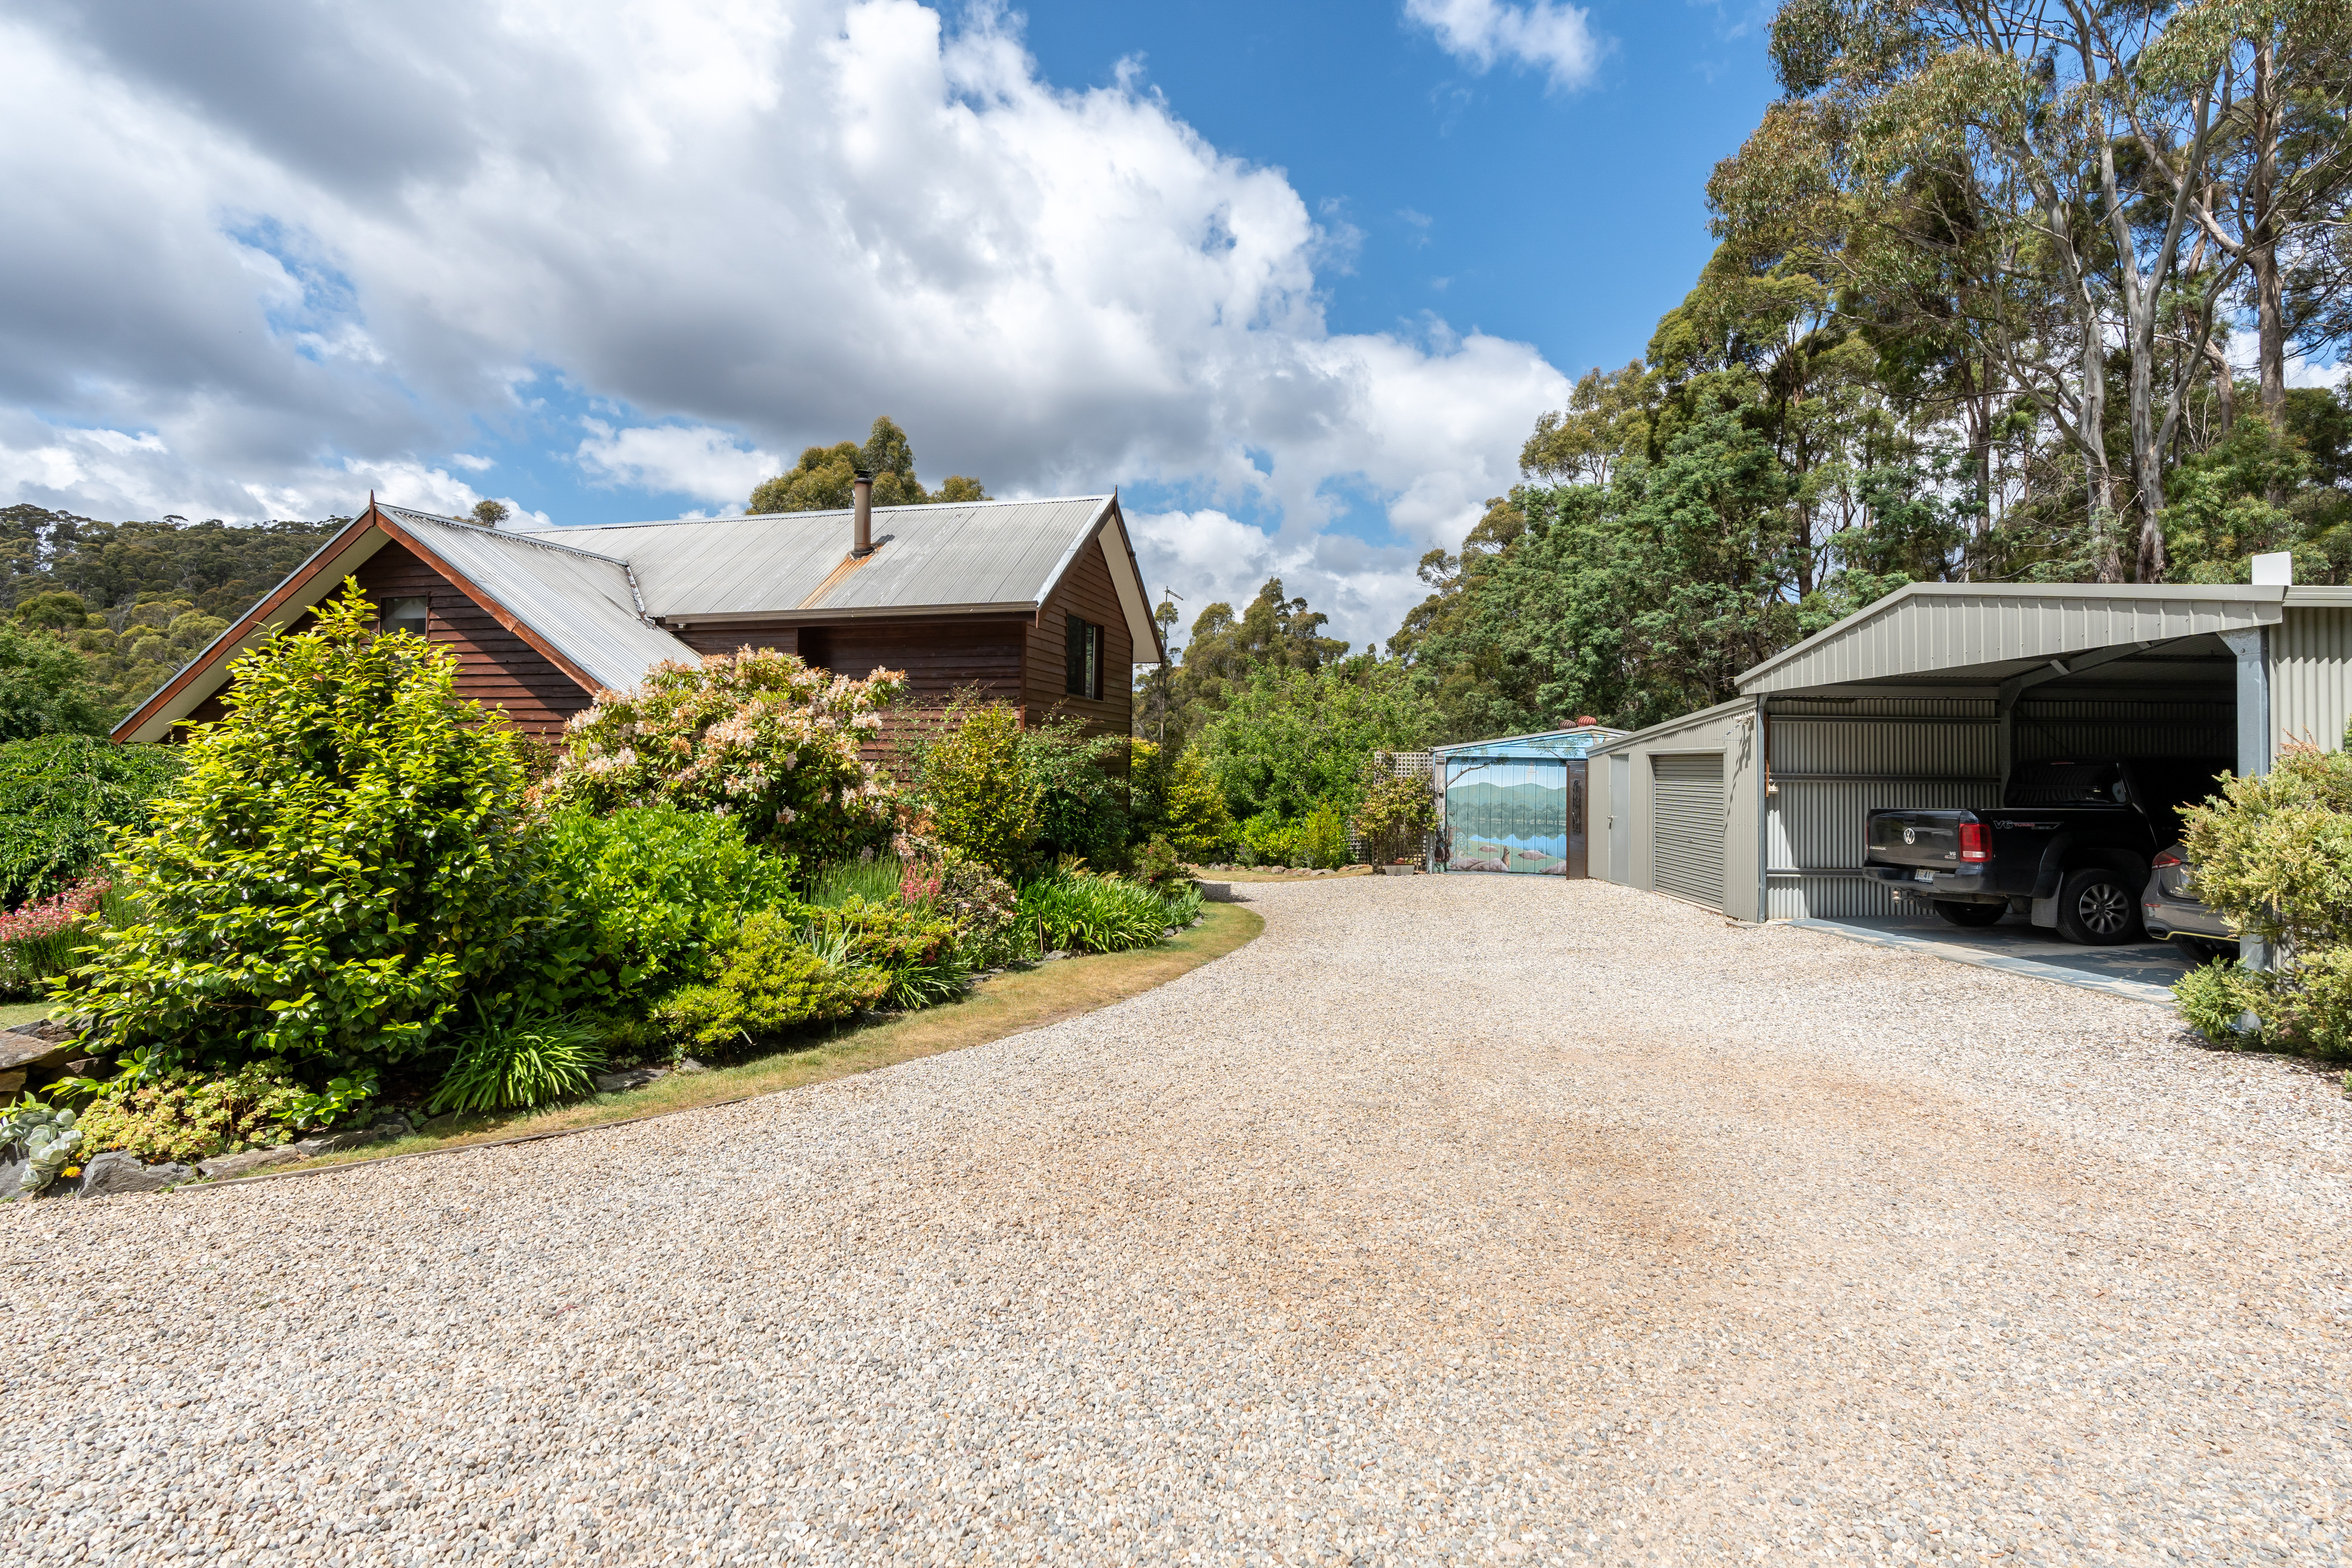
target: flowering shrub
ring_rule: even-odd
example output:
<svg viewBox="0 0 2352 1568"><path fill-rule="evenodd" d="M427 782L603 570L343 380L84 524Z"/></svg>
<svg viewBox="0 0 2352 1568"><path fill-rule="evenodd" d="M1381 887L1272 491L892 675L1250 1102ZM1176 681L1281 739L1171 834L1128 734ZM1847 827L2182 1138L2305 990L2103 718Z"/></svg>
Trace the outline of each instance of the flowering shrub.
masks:
<svg viewBox="0 0 2352 1568"><path fill-rule="evenodd" d="M553 803L582 803L600 811L663 803L735 816L749 841L818 863L886 838L893 824L897 796L885 776L860 758L860 744L903 692L904 675L878 668L862 681L813 668L794 655L747 647L731 656L712 655L698 666L665 661L628 691L606 691L568 724L566 749L538 794Z"/></svg>
<svg viewBox="0 0 2352 1568"><path fill-rule="evenodd" d="M105 878L89 878L74 883L52 898L26 904L14 912L0 915L0 994L30 994L39 982L69 967L71 951L88 940L88 932L79 928L97 911L110 885Z"/></svg>

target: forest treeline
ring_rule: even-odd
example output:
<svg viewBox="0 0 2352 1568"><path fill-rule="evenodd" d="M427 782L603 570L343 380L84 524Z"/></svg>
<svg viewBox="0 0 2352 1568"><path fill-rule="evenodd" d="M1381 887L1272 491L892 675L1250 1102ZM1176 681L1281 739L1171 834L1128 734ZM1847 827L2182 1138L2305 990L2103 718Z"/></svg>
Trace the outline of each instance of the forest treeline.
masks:
<svg viewBox="0 0 2352 1568"><path fill-rule="evenodd" d="M1874 0L1789 0L1769 32L1781 95L1706 190L1717 247L1686 297L1659 321L1640 361L1580 379L1567 405L1538 419L1520 457L1524 482L1494 502L1456 551L1431 551L1419 566L1430 591L1375 660L1296 633L1312 616L1275 584L1239 618L1223 604L1204 611L1170 690L1173 727L1204 734L1249 676L1243 665L1352 667L1352 680L1423 707L1435 742L1560 727L1582 713L1634 728L1728 699L1739 671L1910 581L2243 583L2252 553L2290 550L2299 583L2352 582L2352 407L2342 390L2289 385L2297 363L2329 360L2352 336L2352 5L2333 3L1882 5Z"/></svg>

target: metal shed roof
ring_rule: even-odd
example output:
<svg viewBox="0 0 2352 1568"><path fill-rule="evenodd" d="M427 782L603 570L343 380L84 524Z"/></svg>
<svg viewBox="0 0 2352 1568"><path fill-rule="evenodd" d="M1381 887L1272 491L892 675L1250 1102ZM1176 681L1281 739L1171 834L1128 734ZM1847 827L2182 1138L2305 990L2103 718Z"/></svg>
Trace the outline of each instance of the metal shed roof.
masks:
<svg viewBox="0 0 2352 1568"><path fill-rule="evenodd" d="M531 533L492 529L380 503L377 510L407 530L419 545L439 557L457 575L476 585L606 689L625 689L638 683L652 666L666 659L696 664L701 656L680 639L641 618L627 563Z"/></svg>
<svg viewBox="0 0 2352 1568"><path fill-rule="evenodd" d="M875 552L849 565L852 512L834 510L505 531L535 540L559 537L564 545L629 563L649 615L670 621L783 616L805 620L919 610L1035 609L1102 521L1114 498L1102 496L874 509Z"/></svg>
<svg viewBox="0 0 2352 1568"><path fill-rule="evenodd" d="M1449 761L1480 757L1506 759L1575 759L1586 757L1602 746L1621 737L1626 732L1597 725L1583 725L1558 731L1497 737L1431 748L1433 756Z"/></svg>
<svg viewBox="0 0 2352 1568"><path fill-rule="evenodd" d="M1992 585L1961 584L1911 584L1743 673L1737 685L1749 696L1898 679L1978 683L1999 680L2069 654L2128 644L2148 644L2279 623L2285 589L2274 586L2096 584Z"/></svg>

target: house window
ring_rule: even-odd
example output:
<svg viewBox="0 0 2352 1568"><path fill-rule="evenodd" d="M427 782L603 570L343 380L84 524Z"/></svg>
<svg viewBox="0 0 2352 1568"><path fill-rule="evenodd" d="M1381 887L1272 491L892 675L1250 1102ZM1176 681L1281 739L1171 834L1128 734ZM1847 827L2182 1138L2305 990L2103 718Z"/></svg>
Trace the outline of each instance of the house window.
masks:
<svg viewBox="0 0 2352 1568"><path fill-rule="evenodd" d="M1066 693L1099 700L1102 694L1102 626L1073 616L1066 617Z"/></svg>
<svg viewBox="0 0 2352 1568"><path fill-rule="evenodd" d="M381 616L381 629L385 632L408 631L422 637L426 635L428 623L428 599L423 596L392 598L385 602Z"/></svg>

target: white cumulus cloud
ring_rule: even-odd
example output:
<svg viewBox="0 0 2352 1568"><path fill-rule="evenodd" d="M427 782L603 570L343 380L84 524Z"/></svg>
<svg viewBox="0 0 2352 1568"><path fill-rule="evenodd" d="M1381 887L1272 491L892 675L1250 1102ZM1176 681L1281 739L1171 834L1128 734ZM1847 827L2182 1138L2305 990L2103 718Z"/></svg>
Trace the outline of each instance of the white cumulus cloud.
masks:
<svg viewBox="0 0 2352 1568"><path fill-rule="evenodd" d="M1503 0L1406 0L1406 16L1429 29L1447 52L1482 73L1503 60L1543 70L1555 89L1569 89L1589 81L1601 49L1589 26L1587 10L1551 0L1530 0L1520 5Z"/></svg>
<svg viewBox="0 0 2352 1568"><path fill-rule="evenodd" d="M1221 153L1134 77L1074 92L1043 80L1010 19L982 6L954 29L914 0L195 0L159 8L19 4L0 24L0 96L42 136L0 139L12 242L0 249L0 494L103 516L294 516L352 510L370 485L404 503L463 510L492 479L484 438L547 444L580 480L730 508L806 444L858 437L877 412L909 430L927 479L973 473L1000 496L1170 485L1195 521L1246 512L1307 595L1383 636L1410 595L1417 549L1453 542L1503 487L1535 415L1564 399L1567 383L1531 345L1427 321L1381 333L1333 332L1317 290L1349 236L1318 219L1281 173ZM1444 13L1557 71L1582 16L1547 5ZM1369 513L1402 542L1376 551L1330 530Z"/></svg>

